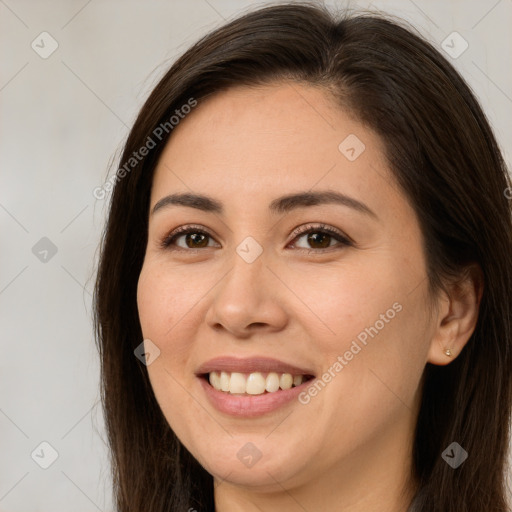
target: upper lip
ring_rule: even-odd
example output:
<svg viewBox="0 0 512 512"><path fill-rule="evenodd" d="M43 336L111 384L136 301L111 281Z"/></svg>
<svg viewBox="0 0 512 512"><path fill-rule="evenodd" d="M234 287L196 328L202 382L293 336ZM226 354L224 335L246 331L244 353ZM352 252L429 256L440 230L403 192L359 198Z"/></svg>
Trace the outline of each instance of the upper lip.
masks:
<svg viewBox="0 0 512 512"><path fill-rule="evenodd" d="M289 373L293 375L309 375L314 376L312 370L307 368L302 368L279 360L266 357L236 358L231 356L221 356L209 360L204 363L197 369L196 374L201 375L207 374L213 371L218 371L248 373L259 372L266 373L270 372L283 373Z"/></svg>

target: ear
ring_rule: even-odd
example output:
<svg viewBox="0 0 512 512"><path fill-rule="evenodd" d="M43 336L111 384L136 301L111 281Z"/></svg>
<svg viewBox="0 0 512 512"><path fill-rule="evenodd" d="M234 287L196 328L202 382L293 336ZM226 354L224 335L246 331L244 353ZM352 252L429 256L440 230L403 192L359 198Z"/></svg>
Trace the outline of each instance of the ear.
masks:
<svg viewBox="0 0 512 512"><path fill-rule="evenodd" d="M446 291L441 291L437 300L437 310L434 319L434 333L428 354L428 362L437 365L447 365L459 355L475 330L477 322L479 309L483 292L483 274L480 267L475 264L468 267L461 278L455 282L446 285ZM451 355L444 353L448 349Z"/></svg>

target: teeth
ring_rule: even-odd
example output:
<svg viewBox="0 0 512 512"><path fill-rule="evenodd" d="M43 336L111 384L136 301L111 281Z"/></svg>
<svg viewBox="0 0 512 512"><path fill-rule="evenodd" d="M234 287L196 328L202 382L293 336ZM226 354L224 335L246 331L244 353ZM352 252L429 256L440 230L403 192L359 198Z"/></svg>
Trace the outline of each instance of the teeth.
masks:
<svg viewBox="0 0 512 512"><path fill-rule="evenodd" d="M265 392L266 380L261 373L257 372L259 373L254 373L250 374L246 381L246 385L245 392L252 395L257 395L261 394Z"/></svg>
<svg viewBox="0 0 512 512"><path fill-rule="evenodd" d="M220 377L220 388L216 386L216 389L219 389L223 391L228 392L230 387L230 378L229 374L225 372L221 372ZM218 373L216 372L212 372L213 374ZM212 385L215 387L214 383Z"/></svg>
<svg viewBox="0 0 512 512"><path fill-rule="evenodd" d="M293 378L291 374L283 373L285 374L281 374L280 379L280 388L284 390L289 389L292 387L293 383Z"/></svg>
<svg viewBox="0 0 512 512"><path fill-rule="evenodd" d="M209 382L215 389L233 394L241 394L260 395L266 392L275 392L280 389L284 390L301 385L305 377L302 375L294 375L287 373L280 374L272 372L265 375L260 372L246 374L235 372L230 373L226 372L216 372L214 371L209 373Z"/></svg>
<svg viewBox="0 0 512 512"><path fill-rule="evenodd" d="M279 375L276 373L272 372L267 375L265 388L267 392L274 392L278 390L279 388Z"/></svg>
<svg viewBox="0 0 512 512"><path fill-rule="evenodd" d="M302 384L302 375L297 375L293 377L293 386L300 386L298 385Z"/></svg>
<svg viewBox="0 0 512 512"><path fill-rule="evenodd" d="M244 375L240 373L232 372L229 387L229 393L245 393L247 384Z"/></svg>
<svg viewBox="0 0 512 512"><path fill-rule="evenodd" d="M211 372L209 375L209 379L210 383L215 389L219 389L219 391L222 387L221 382L221 374L220 376L218 372Z"/></svg>

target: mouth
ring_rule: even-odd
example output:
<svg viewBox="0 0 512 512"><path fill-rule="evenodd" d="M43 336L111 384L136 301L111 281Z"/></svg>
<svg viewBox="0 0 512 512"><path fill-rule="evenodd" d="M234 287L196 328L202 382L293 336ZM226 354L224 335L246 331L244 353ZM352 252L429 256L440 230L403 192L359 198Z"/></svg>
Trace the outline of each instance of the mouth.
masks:
<svg viewBox="0 0 512 512"><path fill-rule="evenodd" d="M298 397L310 384L308 383L316 377L311 368L301 368L292 364L266 357L237 358L230 356L223 356L210 360L199 367L195 373L207 400L218 412L234 417L249 418L269 414L286 406L292 406L299 403Z"/></svg>
<svg viewBox="0 0 512 512"><path fill-rule="evenodd" d="M301 385L313 379L314 375L271 372L255 372L249 373L218 371L212 371L198 376L203 379L212 387L216 390L233 395L250 395L254 396L281 392Z"/></svg>

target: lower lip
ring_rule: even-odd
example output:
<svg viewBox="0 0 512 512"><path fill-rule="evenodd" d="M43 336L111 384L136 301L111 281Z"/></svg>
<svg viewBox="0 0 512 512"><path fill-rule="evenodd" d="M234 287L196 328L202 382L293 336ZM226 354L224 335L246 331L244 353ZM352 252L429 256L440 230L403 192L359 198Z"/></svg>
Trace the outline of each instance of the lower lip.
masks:
<svg viewBox="0 0 512 512"><path fill-rule="evenodd" d="M258 395L236 395L217 390L210 385L206 378L199 378L202 387L207 397L214 407L220 412L234 416L243 417L251 417L260 416L274 411L296 400L298 404L298 396L312 381L307 381L298 386L289 389Z"/></svg>

